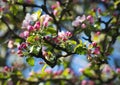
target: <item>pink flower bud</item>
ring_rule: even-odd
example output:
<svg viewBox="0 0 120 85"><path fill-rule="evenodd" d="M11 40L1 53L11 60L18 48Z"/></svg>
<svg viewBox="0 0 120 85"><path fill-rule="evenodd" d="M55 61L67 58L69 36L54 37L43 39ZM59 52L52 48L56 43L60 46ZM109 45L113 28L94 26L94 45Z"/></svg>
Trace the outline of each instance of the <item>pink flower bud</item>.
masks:
<svg viewBox="0 0 120 85"><path fill-rule="evenodd" d="M22 43L21 46L21 47L25 49L26 47L27 49L27 47L26 43Z"/></svg>
<svg viewBox="0 0 120 85"><path fill-rule="evenodd" d="M94 20L92 16L90 15L88 15L87 17L87 21L88 19L90 23L93 24L94 22Z"/></svg>
<svg viewBox="0 0 120 85"><path fill-rule="evenodd" d="M65 33L67 37L71 37L72 35L72 33L68 31Z"/></svg>
<svg viewBox="0 0 120 85"><path fill-rule="evenodd" d="M98 47L97 46L94 50L94 54L98 54L96 55L100 54L100 48Z"/></svg>
<svg viewBox="0 0 120 85"><path fill-rule="evenodd" d="M29 32L30 30L30 32L34 30L33 26L29 25L27 28Z"/></svg>
<svg viewBox="0 0 120 85"><path fill-rule="evenodd" d="M23 56L23 52L20 50L18 50L17 53L21 58Z"/></svg>
<svg viewBox="0 0 120 85"><path fill-rule="evenodd" d="M29 35L29 31L24 31L23 33L25 38L27 38Z"/></svg>
<svg viewBox="0 0 120 85"><path fill-rule="evenodd" d="M17 54L22 54L22 52L23 51L19 50L18 49Z"/></svg>
<svg viewBox="0 0 120 85"><path fill-rule="evenodd" d="M97 43L96 42L92 42L92 44L95 48L97 45Z"/></svg>
<svg viewBox="0 0 120 85"><path fill-rule="evenodd" d="M9 71L11 69L7 66L5 66L4 69L4 71Z"/></svg>
<svg viewBox="0 0 120 85"><path fill-rule="evenodd" d="M40 28L40 22L39 21L35 23L34 28L34 29L39 30Z"/></svg>
<svg viewBox="0 0 120 85"><path fill-rule="evenodd" d="M60 39L59 41L57 37L56 37L52 39L54 40L53 41L57 44L61 43L60 42Z"/></svg>
<svg viewBox="0 0 120 85"><path fill-rule="evenodd" d="M81 26L83 29L86 28L86 24L83 23Z"/></svg>
<svg viewBox="0 0 120 85"><path fill-rule="evenodd" d="M96 35L100 35L102 33L98 31L97 33L96 31Z"/></svg>
<svg viewBox="0 0 120 85"><path fill-rule="evenodd" d="M52 5L51 8L54 9L58 6L55 5Z"/></svg>
<svg viewBox="0 0 120 85"><path fill-rule="evenodd" d="M43 23L43 26L47 27L48 25L48 21L46 19Z"/></svg>

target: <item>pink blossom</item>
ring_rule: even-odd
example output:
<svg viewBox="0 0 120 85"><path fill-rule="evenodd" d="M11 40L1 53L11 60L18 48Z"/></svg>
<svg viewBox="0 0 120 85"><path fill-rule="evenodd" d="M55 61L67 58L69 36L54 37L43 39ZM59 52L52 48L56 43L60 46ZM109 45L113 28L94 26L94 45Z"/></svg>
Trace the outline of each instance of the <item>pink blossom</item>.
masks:
<svg viewBox="0 0 120 85"><path fill-rule="evenodd" d="M52 5L51 8L54 9L58 6L55 5Z"/></svg>
<svg viewBox="0 0 120 85"><path fill-rule="evenodd" d="M72 35L72 33L68 31L64 34L68 37L71 37Z"/></svg>
<svg viewBox="0 0 120 85"><path fill-rule="evenodd" d="M21 58L23 56L23 52L20 50L18 50L17 53Z"/></svg>
<svg viewBox="0 0 120 85"><path fill-rule="evenodd" d="M95 48L97 45L97 43L96 42L92 42L92 44Z"/></svg>
<svg viewBox="0 0 120 85"><path fill-rule="evenodd" d="M93 24L94 22L94 20L92 16L90 15L88 15L87 17L87 21L88 19L90 23Z"/></svg>
<svg viewBox="0 0 120 85"><path fill-rule="evenodd" d="M17 47L19 48L17 49L21 50L27 48L27 44L25 43L23 43Z"/></svg>
<svg viewBox="0 0 120 85"><path fill-rule="evenodd" d="M83 29L86 28L86 24L83 23L81 26Z"/></svg>
<svg viewBox="0 0 120 85"><path fill-rule="evenodd" d="M42 14L41 19L43 19L43 24L42 22L43 26L47 27L45 26L48 26L48 22L53 19L48 15L43 15Z"/></svg>
<svg viewBox="0 0 120 85"><path fill-rule="evenodd" d="M96 35L100 35L101 32L97 31L99 32L96 32Z"/></svg>
<svg viewBox="0 0 120 85"><path fill-rule="evenodd" d="M52 39L54 40L53 41L57 44L61 43L60 42L60 39L59 41L57 37L56 37Z"/></svg>
<svg viewBox="0 0 120 85"><path fill-rule="evenodd" d="M80 22L76 20L72 22L72 26L77 27L80 25Z"/></svg>
<svg viewBox="0 0 120 85"><path fill-rule="evenodd" d="M46 19L43 23L43 26L46 27L48 26L48 21Z"/></svg>
<svg viewBox="0 0 120 85"><path fill-rule="evenodd" d="M87 80L82 80L81 85L87 85Z"/></svg>
<svg viewBox="0 0 120 85"><path fill-rule="evenodd" d="M24 20L23 19L22 28L28 28L28 26L29 26L31 21L36 21L38 17L37 14L33 14L31 15L28 13L27 13Z"/></svg>
<svg viewBox="0 0 120 85"><path fill-rule="evenodd" d="M29 35L29 31L24 31L23 34L26 39Z"/></svg>
<svg viewBox="0 0 120 85"><path fill-rule="evenodd" d="M27 27L28 31L30 31L30 32L34 30L34 27L30 25Z"/></svg>
<svg viewBox="0 0 120 85"><path fill-rule="evenodd" d="M82 17L78 17L78 18L81 23L85 21L86 20L86 16L84 14Z"/></svg>
<svg viewBox="0 0 120 85"><path fill-rule="evenodd" d="M94 54L98 54L96 55L100 54L100 48L98 47L97 46L94 50Z"/></svg>
<svg viewBox="0 0 120 85"><path fill-rule="evenodd" d="M80 16L76 17L76 18L72 23L72 25L76 27L80 25L80 23L82 23L86 20L86 16L84 14L81 18Z"/></svg>
<svg viewBox="0 0 120 85"><path fill-rule="evenodd" d="M52 5L51 8L54 9L55 9L60 6L60 2L57 1L56 4Z"/></svg>
<svg viewBox="0 0 120 85"><path fill-rule="evenodd" d="M29 22L25 20L23 20L22 27L23 28L27 28L27 27L29 24Z"/></svg>
<svg viewBox="0 0 120 85"><path fill-rule="evenodd" d="M9 71L11 69L7 66L5 66L4 69L4 71Z"/></svg>
<svg viewBox="0 0 120 85"><path fill-rule="evenodd" d="M41 22L37 21L34 26L33 28L39 30L40 28L40 23Z"/></svg>

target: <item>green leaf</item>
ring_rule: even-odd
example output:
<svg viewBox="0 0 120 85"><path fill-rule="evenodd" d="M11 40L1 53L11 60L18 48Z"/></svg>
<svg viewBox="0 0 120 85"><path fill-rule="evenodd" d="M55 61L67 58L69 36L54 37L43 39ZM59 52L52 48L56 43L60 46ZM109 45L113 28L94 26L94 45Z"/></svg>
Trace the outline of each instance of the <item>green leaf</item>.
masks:
<svg viewBox="0 0 120 85"><path fill-rule="evenodd" d="M35 36L31 36L29 37L28 37L26 41L29 43L31 43L35 42Z"/></svg>
<svg viewBox="0 0 120 85"><path fill-rule="evenodd" d="M67 40L67 43L74 45L78 44L77 43L76 41L72 40Z"/></svg>
<svg viewBox="0 0 120 85"><path fill-rule="evenodd" d="M22 0L18 0L19 3L22 3L24 1Z"/></svg>
<svg viewBox="0 0 120 85"><path fill-rule="evenodd" d="M10 10L15 16L18 12L18 6L17 5L12 5L10 8Z"/></svg>
<svg viewBox="0 0 120 85"><path fill-rule="evenodd" d="M42 68L42 74L47 66L47 64L45 64Z"/></svg>
<svg viewBox="0 0 120 85"><path fill-rule="evenodd" d="M86 68L83 73L85 75L91 78L93 78L97 77L97 76L94 71L95 70L89 69L91 68Z"/></svg>
<svg viewBox="0 0 120 85"><path fill-rule="evenodd" d="M56 29L54 27L50 26L45 30L46 34L55 34L56 33Z"/></svg>
<svg viewBox="0 0 120 85"><path fill-rule="evenodd" d="M86 54L86 48L84 44L81 43L79 44L74 48L74 52L82 55L82 54Z"/></svg>
<svg viewBox="0 0 120 85"><path fill-rule="evenodd" d="M27 63L31 66L34 66L35 62L34 58L33 57L29 57L26 59Z"/></svg>

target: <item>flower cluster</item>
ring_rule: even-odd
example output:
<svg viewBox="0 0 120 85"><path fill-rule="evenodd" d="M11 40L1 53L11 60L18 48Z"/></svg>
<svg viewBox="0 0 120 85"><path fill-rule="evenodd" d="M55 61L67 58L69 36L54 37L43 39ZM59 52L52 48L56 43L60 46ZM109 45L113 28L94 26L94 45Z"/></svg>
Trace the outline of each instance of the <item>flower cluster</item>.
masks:
<svg viewBox="0 0 120 85"><path fill-rule="evenodd" d="M84 16L80 16L76 17L76 18L72 23L73 26L76 27L81 26L81 28L86 28L86 23L87 25L86 21L87 21L91 24L95 23L94 22L93 16L91 15L87 15L89 16L82 15Z"/></svg>
<svg viewBox="0 0 120 85"><path fill-rule="evenodd" d="M98 46L96 42L92 42L89 46L88 50L89 48L89 53L87 54L92 54L99 55L100 53L100 48L99 44Z"/></svg>
<svg viewBox="0 0 120 85"><path fill-rule="evenodd" d="M24 20L23 21L22 26L23 30L24 31L20 33L20 37L24 38L25 40L25 42L21 43L18 47L18 52L17 53L21 56L23 56L23 50L24 50L28 47L30 46L31 41L33 41L35 43L34 41L37 40L38 41L40 37L38 36L42 36L42 32L44 29L44 28L48 27L49 23L50 20L51 22L52 18L48 15L47 14L41 15L41 11L38 11L32 14L27 13Z"/></svg>
<svg viewBox="0 0 120 85"><path fill-rule="evenodd" d="M42 28L47 27L50 20L52 20L52 18L49 15L45 14L44 15L41 15L41 11L39 11L31 15L28 13L26 15L25 19L23 20L22 27L23 29L28 29L24 31L23 33L22 32L20 36L25 37L25 38L28 37L30 32L33 32L33 31L38 31L43 28ZM40 15L41 15L41 16Z"/></svg>
<svg viewBox="0 0 120 85"><path fill-rule="evenodd" d="M72 33L68 31L67 32L61 31L63 32L59 32L57 37L54 37L53 40L56 44L59 44L68 40L72 35Z"/></svg>

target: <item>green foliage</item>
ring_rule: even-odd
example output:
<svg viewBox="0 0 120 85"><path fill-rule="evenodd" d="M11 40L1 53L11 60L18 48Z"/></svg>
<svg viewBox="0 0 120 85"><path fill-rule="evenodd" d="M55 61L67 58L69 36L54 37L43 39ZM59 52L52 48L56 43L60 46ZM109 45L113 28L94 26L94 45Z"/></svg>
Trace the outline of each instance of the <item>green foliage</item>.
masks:
<svg viewBox="0 0 120 85"><path fill-rule="evenodd" d="M82 1L76 0L56 0L61 1L60 3L53 0L43 0L44 4L40 6L35 4L33 0L3 0L0 9L1 14L0 19L0 42L2 42L1 47L6 47L4 48L10 47L5 52L10 52L16 54L15 50L21 57L26 55L26 61L30 66L34 66L36 61L35 62L34 57L41 58L45 61L39 64L44 65L40 72L33 72L32 70L30 77L24 81L21 70L19 71L18 67L25 69L26 65L24 65L15 61L12 63L13 67L8 67L0 69L0 79L4 79L4 82L0 84L7 85L9 81L13 81L14 85L26 84L27 83L31 85L41 84L46 85L74 85L81 84L81 81L87 78L87 79L94 80L94 84L104 85L105 84L114 83L120 80L120 68L116 71L111 68L108 64L108 55L112 54L114 50L113 46L118 39L120 35L120 29L119 31L120 25L120 0L114 0L111 1L107 0L80 0ZM74 72L69 68L73 59L74 59L74 54L85 55L88 59L88 60L91 65L85 68L81 71L83 75L79 77L74 75ZM64 69L63 71L59 71L55 72L50 70L46 71L48 66L54 67L56 65L60 66L63 65ZM34 12L34 7L40 9ZM81 38L89 43L82 42ZM0 49L0 55L3 55L1 48ZM109 20L105 20L102 18L110 18ZM106 25L103 29L101 24ZM31 29L28 30L28 26L31 26ZM82 34L86 34L87 38L82 35ZM21 78L17 82L14 78L18 79ZM4 55L5 59L9 55ZM21 25L24 27L26 28L21 29ZM25 16L27 12L31 13ZM89 80L87 80L87 84L89 85ZM100 9L102 5L104 7L101 9ZM12 40L11 43L8 39ZM15 48L18 47L18 49Z"/></svg>
<svg viewBox="0 0 120 85"><path fill-rule="evenodd" d="M10 7L10 11L15 15L17 15L18 11L18 9L19 9L17 5L13 5Z"/></svg>
<svg viewBox="0 0 120 85"><path fill-rule="evenodd" d="M26 59L27 63L31 66L34 66L35 65L35 61L33 57L29 57Z"/></svg>
<svg viewBox="0 0 120 85"><path fill-rule="evenodd" d="M87 50L86 52L86 48L85 43L84 45L81 41L80 44L79 44L74 48L74 52L78 54L82 55L86 54Z"/></svg>

